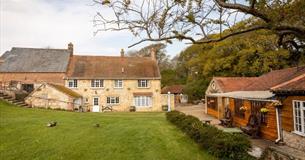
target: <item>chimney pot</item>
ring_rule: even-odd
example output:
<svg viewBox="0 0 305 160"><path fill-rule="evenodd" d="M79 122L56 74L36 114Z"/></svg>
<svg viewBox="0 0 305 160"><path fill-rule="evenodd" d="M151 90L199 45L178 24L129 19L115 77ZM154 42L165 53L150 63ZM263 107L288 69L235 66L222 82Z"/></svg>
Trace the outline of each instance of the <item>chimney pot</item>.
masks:
<svg viewBox="0 0 305 160"><path fill-rule="evenodd" d="M156 60L156 49L155 48L151 48L151 58L152 60Z"/></svg>
<svg viewBox="0 0 305 160"><path fill-rule="evenodd" d="M68 49L72 56L73 54L73 44L70 42L68 45Z"/></svg>
<svg viewBox="0 0 305 160"><path fill-rule="evenodd" d="M121 53L120 51L121 54L121 57L124 57L124 49L121 49Z"/></svg>

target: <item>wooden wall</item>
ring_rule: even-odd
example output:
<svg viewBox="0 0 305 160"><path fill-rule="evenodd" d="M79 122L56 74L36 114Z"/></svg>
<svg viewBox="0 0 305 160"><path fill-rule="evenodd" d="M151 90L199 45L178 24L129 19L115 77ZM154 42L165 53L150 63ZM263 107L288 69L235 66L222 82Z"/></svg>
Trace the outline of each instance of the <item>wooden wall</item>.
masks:
<svg viewBox="0 0 305 160"><path fill-rule="evenodd" d="M282 103L283 105L281 117L282 119L282 127L285 131L290 132L294 130L293 112L293 106L292 101L294 100L298 100L305 101L305 96L289 96L283 100Z"/></svg>
<svg viewBox="0 0 305 160"><path fill-rule="evenodd" d="M265 107L270 111L267 114L267 124L261 126L261 137L265 139L274 140L277 138L276 119L275 111L275 107L271 105L269 104L271 103L267 103ZM248 120L251 114L251 102L248 100L244 100L243 102L243 106L246 107L245 116L244 118L239 117L234 115L234 99L232 98L230 98L229 103L229 107L232 112L233 118L233 125L237 127L246 126L248 122Z"/></svg>

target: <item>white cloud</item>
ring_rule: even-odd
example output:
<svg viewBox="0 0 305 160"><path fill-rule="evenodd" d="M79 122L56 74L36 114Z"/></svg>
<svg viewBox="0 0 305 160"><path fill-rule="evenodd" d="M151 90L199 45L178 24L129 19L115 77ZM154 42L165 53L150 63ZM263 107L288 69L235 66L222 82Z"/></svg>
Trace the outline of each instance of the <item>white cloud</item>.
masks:
<svg viewBox="0 0 305 160"><path fill-rule="evenodd" d="M124 48L136 41L129 32L102 32L95 36L92 33L97 29L93 27L92 19L97 10L104 12L100 6L89 6L93 2L90 0L77 1L71 0L54 0L50 1L46 0L0 0L0 21L1 25L0 34L0 48L1 54L13 47L28 47L39 48L43 47L60 48L66 48L68 43L71 42L74 44L76 54L90 54L113 55L119 55L120 48ZM172 56L178 53L185 46L180 44L168 46L168 51ZM144 46L143 44L131 49L138 49Z"/></svg>

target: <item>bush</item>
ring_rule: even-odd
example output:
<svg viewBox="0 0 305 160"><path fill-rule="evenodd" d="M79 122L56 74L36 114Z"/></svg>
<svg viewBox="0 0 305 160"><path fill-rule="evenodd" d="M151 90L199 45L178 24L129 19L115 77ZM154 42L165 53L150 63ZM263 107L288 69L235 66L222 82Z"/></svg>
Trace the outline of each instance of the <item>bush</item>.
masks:
<svg viewBox="0 0 305 160"><path fill-rule="evenodd" d="M253 159L247 152L250 147L251 147L250 142L244 135L228 133L222 131L213 126L207 125L202 123L198 118L176 111L172 111L166 113L167 120L174 124L191 138L203 148L213 155L219 158L224 159L240 159L238 160L247 159Z"/></svg>

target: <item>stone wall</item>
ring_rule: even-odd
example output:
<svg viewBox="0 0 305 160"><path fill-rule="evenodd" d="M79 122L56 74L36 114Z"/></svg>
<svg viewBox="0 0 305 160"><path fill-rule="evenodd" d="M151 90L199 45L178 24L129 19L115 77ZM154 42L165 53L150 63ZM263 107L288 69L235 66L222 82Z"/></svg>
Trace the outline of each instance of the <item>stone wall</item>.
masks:
<svg viewBox="0 0 305 160"><path fill-rule="evenodd" d="M305 137L301 136L291 132L283 131L283 138L286 145L296 149L301 150L305 153Z"/></svg>
<svg viewBox="0 0 305 160"><path fill-rule="evenodd" d="M161 105L168 105L168 94L161 94ZM174 94L170 94L170 104L171 110L175 110L175 95Z"/></svg>
<svg viewBox="0 0 305 160"><path fill-rule="evenodd" d="M92 111L93 103L93 97L99 97L100 103L99 107L101 112L102 106L107 106L107 97L119 97L120 103L113 106L114 111L129 111L130 106L134 106L134 93L148 93L152 94L152 107L139 107L135 109L138 111L162 111L161 96L161 89L160 80L149 80L149 88L137 88L138 82L137 80L123 80L123 88L114 88L114 80L104 80L104 87L100 88L91 88L91 80L78 80L78 88L69 88L83 96L85 105ZM68 79L66 82L66 86L68 86Z"/></svg>
<svg viewBox="0 0 305 160"><path fill-rule="evenodd" d="M61 92L47 85L43 85L40 87L26 98L25 101L28 104L33 107L43 108L62 109L69 110L73 110L73 103L72 105L73 99Z"/></svg>

